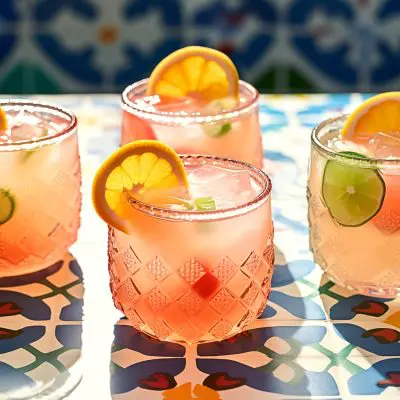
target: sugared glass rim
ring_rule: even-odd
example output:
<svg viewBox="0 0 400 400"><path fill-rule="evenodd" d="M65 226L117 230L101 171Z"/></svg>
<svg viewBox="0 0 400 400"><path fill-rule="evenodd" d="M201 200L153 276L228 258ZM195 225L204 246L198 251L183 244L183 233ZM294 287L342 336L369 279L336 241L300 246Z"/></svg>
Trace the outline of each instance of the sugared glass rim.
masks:
<svg viewBox="0 0 400 400"><path fill-rule="evenodd" d="M261 190L252 201L241 204L239 206L213 211L197 211L193 212L180 210L173 210L148 204L132 198L128 201L136 210L155 218L173 221L200 222L209 222L229 219L246 214L262 206L269 198L272 188L272 184L270 179L266 173L259 169L247 163L235 160L213 156L201 155L193 155L179 155L185 165L209 165L218 166L226 168L232 167L238 170L245 170L250 172L252 176L262 188Z"/></svg>
<svg viewBox="0 0 400 400"><path fill-rule="evenodd" d="M349 119L349 114L344 114L336 117L327 119L323 121L315 127L312 131L311 138L312 144L318 151L322 153L329 158L338 161L354 164L361 167L367 168L371 168L371 166L389 165L393 165L400 166L400 158L387 159L371 158L363 159L355 157L355 156L340 154L336 151L328 147L321 142L318 136L322 129L329 127L329 126L339 122L344 122L348 117Z"/></svg>
<svg viewBox="0 0 400 400"><path fill-rule="evenodd" d="M129 98L129 94L134 90L146 89L149 79L147 78L129 85L123 92L121 98L121 108L126 111L135 115L142 119L167 125L178 125L201 124L210 124L222 121L235 119L249 112L258 105L259 93L253 86L246 82L239 80L239 89L243 88L247 90L251 93L251 97L245 102L233 110L223 111L216 115L204 115L196 116L192 115L182 116L182 114L170 112L152 111L144 110L138 107Z"/></svg>
<svg viewBox="0 0 400 400"><path fill-rule="evenodd" d="M48 109L50 113L57 114L57 112L60 116L65 118L66 122L69 122L67 126L59 132L53 135L33 140L27 140L15 142L0 142L0 152L5 151L10 151L31 150L61 142L76 132L77 124L77 118L73 112L63 107L53 104L37 100L23 99L12 99L6 100L0 99L0 106L7 112L7 108L16 108L25 106L28 107L37 107L40 113Z"/></svg>

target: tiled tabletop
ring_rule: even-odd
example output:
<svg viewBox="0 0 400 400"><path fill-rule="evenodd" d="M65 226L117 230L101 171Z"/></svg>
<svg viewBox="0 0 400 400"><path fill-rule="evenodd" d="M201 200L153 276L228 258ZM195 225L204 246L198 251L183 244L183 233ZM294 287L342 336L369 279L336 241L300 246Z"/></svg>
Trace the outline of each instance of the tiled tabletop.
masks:
<svg viewBox="0 0 400 400"><path fill-rule="evenodd" d="M0 386L17 382L21 385L44 378L51 379L71 370L74 377L79 377L79 370L83 372L83 380L69 398L75 400L88 399L181 400L192 399L213 400L310 399L400 399L400 302L366 297L345 291L323 277L319 268L315 266L308 248L308 229L305 190L310 142L310 129L323 118L351 110L362 101L364 96L355 95L262 96L261 121L266 161L265 168L273 180L273 212L276 234L276 264L269 301L264 313L253 325L251 330L225 342L196 346L186 349L180 345L161 343L143 336L132 328L113 307L108 286L106 251L106 226L96 216L91 206L89 192L93 175L102 160L118 145L120 112L118 96L53 96L41 98L72 108L78 115L80 126L79 136L83 170L83 198L82 225L78 241L64 259L39 275L16 281L0 279L0 340ZM10 331L23 330L17 337L1 338ZM1 305L5 302L14 302L13 311Z"/></svg>

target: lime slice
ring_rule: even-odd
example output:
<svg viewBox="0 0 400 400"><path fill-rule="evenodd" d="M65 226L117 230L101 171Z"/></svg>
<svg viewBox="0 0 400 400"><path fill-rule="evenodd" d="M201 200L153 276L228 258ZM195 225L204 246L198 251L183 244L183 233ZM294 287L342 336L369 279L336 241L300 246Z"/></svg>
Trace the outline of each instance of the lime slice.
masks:
<svg viewBox="0 0 400 400"><path fill-rule="evenodd" d="M8 190L0 189L0 225L1 225L9 221L12 217L14 213L15 209L15 201L13 197Z"/></svg>
<svg viewBox="0 0 400 400"><path fill-rule="evenodd" d="M215 211L216 209L216 204L214 199L210 197L202 197L200 198L196 198L193 203L197 211Z"/></svg>
<svg viewBox="0 0 400 400"><path fill-rule="evenodd" d="M323 199L333 219L341 225L349 227L355 227L360 226L366 223L378 213L382 206L385 194L385 185L384 181L376 169L364 168L354 165L350 165L329 159L325 167L322 185L322 193ZM350 152L341 152L337 154L362 159L368 158L358 153Z"/></svg>
<svg viewBox="0 0 400 400"><path fill-rule="evenodd" d="M21 159L22 163L23 163L29 160L38 150L37 149L35 150L27 150L22 152L22 157ZM37 133L36 137L38 138L42 138L48 136L49 131L45 128L44 128L39 132ZM30 137L25 138L28 140L29 138Z"/></svg>
<svg viewBox="0 0 400 400"><path fill-rule="evenodd" d="M22 152L22 162L25 162L30 159L32 155L37 151L35 150L27 150Z"/></svg>
<svg viewBox="0 0 400 400"><path fill-rule="evenodd" d="M237 103L236 99L228 97L229 98L218 99L213 101L206 106L206 109L210 114L215 115L219 114L221 112L230 110L236 107ZM203 124L204 131L208 136L213 137L221 137L229 133L232 129L232 123L226 123L224 124Z"/></svg>
<svg viewBox="0 0 400 400"><path fill-rule="evenodd" d="M222 125L205 125L204 128L204 132L208 135L206 136L217 138L217 137L221 137L225 135L231 131L232 127L231 123L228 123L221 126Z"/></svg>

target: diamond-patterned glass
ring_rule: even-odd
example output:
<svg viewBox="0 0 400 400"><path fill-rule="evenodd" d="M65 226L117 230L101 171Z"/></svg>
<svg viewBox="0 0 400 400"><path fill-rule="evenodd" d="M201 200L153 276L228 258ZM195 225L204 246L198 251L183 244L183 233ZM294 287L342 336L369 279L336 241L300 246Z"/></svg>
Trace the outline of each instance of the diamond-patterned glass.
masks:
<svg viewBox="0 0 400 400"><path fill-rule="evenodd" d="M206 272L204 267L199 263L197 259L194 258L188 262L187 262L179 269L179 273L182 278L189 284L191 285L193 284L201 278L205 273Z"/></svg>
<svg viewBox="0 0 400 400"><path fill-rule="evenodd" d="M168 277L170 273L168 266L157 256L149 262L147 263L147 267L154 277L155 281L161 281Z"/></svg>
<svg viewBox="0 0 400 400"><path fill-rule="evenodd" d="M115 230L113 239L114 245L109 247L114 250L115 245L118 250L110 259L110 277L118 291L114 293L126 315L138 329L160 339L178 342L193 343L208 341L221 340L242 330L259 315L265 303L271 280L272 268L261 255L264 249L251 250L244 254L237 260L227 256L219 257L214 263L204 258L192 258L177 265L168 264L163 257L155 254L146 259L135 250L135 254L134 263L136 270L133 274L125 268L117 268L119 261L132 245L130 237ZM124 278L129 277L122 285L117 283L121 278L121 274L125 274Z"/></svg>

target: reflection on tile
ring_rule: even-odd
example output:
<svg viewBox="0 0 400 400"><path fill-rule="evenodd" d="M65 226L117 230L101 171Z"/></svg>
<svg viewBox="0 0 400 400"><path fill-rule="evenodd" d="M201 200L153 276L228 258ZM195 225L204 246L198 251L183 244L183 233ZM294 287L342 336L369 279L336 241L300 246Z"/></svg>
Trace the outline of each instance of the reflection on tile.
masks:
<svg viewBox="0 0 400 400"><path fill-rule="evenodd" d="M0 280L0 392L12 399L40 394L45 391L48 396L62 396L72 391L82 378L79 368L82 344L82 315L84 289L82 272L78 263L70 254L66 254L62 260L47 269L27 275L13 278L4 278Z"/></svg>

